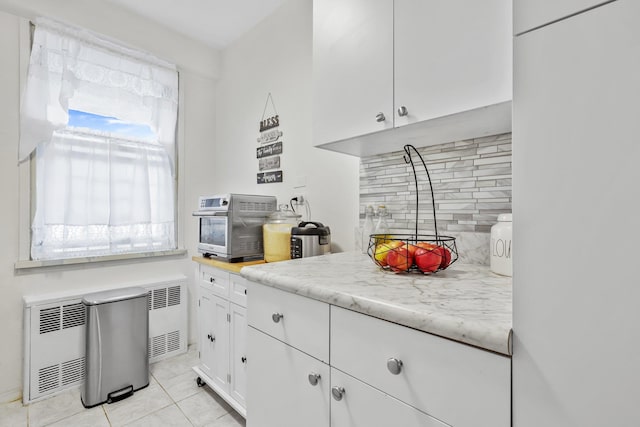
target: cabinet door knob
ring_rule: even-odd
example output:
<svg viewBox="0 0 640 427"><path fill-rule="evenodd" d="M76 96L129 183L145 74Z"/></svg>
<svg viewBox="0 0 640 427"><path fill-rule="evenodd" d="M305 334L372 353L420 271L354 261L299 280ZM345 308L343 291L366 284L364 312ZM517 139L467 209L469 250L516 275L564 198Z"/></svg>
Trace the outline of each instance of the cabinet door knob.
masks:
<svg viewBox="0 0 640 427"><path fill-rule="evenodd" d="M210 277L210 283L213 283L215 280L213 277Z"/></svg>
<svg viewBox="0 0 640 427"><path fill-rule="evenodd" d="M316 386L318 383L321 377L320 374L318 374L314 372L313 372L308 375L308 379L309 383L313 386Z"/></svg>
<svg viewBox="0 0 640 427"><path fill-rule="evenodd" d="M386 119L385 114L381 112L376 115L376 121L379 122L384 122Z"/></svg>
<svg viewBox="0 0 640 427"><path fill-rule="evenodd" d="M405 106L401 106L398 110L398 115L401 117L407 116L408 115L408 111L406 107Z"/></svg>
<svg viewBox="0 0 640 427"><path fill-rule="evenodd" d="M397 375L401 373L403 365L403 363L401 360L394 358L389 358L387 361L387 367L390 372L395 375Z"/></svg>
<svg viewBox="0 0 640 427"><path fill-rule="evenodd" d="M246 356L242 356L244 357L241 357L241 362L246 364L247 360Z"/></svg>
<svg viewBox="0 0 640 427"><path fill-rule="evenodd" d="M280 321L284 316L283 314L279 313L274 313L273 312L272 317L273 322L277 323L281 322Z"/></svg>
<svg viewBox="0 0 640 427"><path fill-rule="evenodd" d="M343 397L345 393L345 389L343 387L333 386L331 390L332 395L335 400L338 401L342 400Z"/></svg>
<svg viewBox="0 0 640 427"><path fill-rule="evenodd" d="M211 342L214 342L215 340L215 336L211 335L213 334L208 334L207 337Z"/></svg>

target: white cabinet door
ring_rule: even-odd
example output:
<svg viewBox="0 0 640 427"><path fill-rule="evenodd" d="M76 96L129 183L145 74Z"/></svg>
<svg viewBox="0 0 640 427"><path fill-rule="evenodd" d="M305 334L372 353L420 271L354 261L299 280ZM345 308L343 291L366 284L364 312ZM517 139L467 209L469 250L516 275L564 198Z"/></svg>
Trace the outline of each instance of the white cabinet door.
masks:
<svg viewBox="0 0 640 427"><path fill-rule="evenodd" d="M393 0L324 0L314 1L313 56L313 126L314 146L392 128L393 122ZM386 120L376 121L377 113L382 113Z"/></svg>
<svg viewBox="0 0 640 427"><path fill-rule="evenodd" d="M510 100L512 96L511 85L512 38L511 19L511 0L449 0L396 0L394 4L394 38L395 126L399 126L436 118ZM407 115L399 116L398 108L406 107Z"/></svg>
<svg viewBox="0 0 640 427"><path fill-rule="evenodd" d="M391 426L414 427L446 427L449 426L388 395L336 369L331 368L331 381L332 387L344 390L339 401L334 398L331 404L331 427L387 427Z"/></svg>
<svg viewBox="0 0 640 427"><path fill-rule="evenodd" d="M514 13L513 17L514 21L514 34L519 34L544 25L557 20L562 19L593 7L609 2L609 0L564 0L560 1L556 0L513 0Z"/></svg>
<svg viewBox="0 0 640 427"><path fill-rule="evenodd" d="M231 396L243 406L246 406L247 359L246 350L247 328L246 308L237 305L232 303L230 306L230 313L231 323L230 328L231 332L230 337L230 365L231 375L230 392Z"/></svg>
<svg viewBox="0 0 640 427"><path fill-rule="evenodd" d="M198 320L199 336L200 368L208 377L212 376L214 362L213 349L213 343L210 338L213 332L215 308L214 296L211 291L200 287L199 292Z"/></svg>
<svg viewBox="0 0 640 427"><path fill-rule="evenodd" d="M640 383L638 326L640 322L638 274L638 243L640 232L637 222L640 145L640 117L638 103L640 96L640 3L636 0L619 0L515 38L515 52L513 183L518 198L514 205L514 237L518 243L518 254L514 261L513 306L513 381L514 425L520 427L545 426L640 426L637 387ZM549 249L549 236L562 236L562 261L539 268L531 268L531 260ZM597 254L609 235L616 235L612 262L598 262Z"/></svg>
<svg viewBox="0 0 640 427"><path fill-rule="evenodd" d="M209 305L211 326L211 338L209 338L211 353L211 377L215 384L223 390L228 391L229 383L228 379L229 373L229 323L228 319L229 313L229 302L215 295L211 295L212 303Z"/></svg>
<svg viewBox="0 0 640 427"><path fill-rule="evenodd" d="M275 339L252 327L248 327L248 370L247 427L329 427L330 393L330 373L328 365L280 341ZM316 385L311 384L308 376L313 374L318 374L319 378Z"/></svg>

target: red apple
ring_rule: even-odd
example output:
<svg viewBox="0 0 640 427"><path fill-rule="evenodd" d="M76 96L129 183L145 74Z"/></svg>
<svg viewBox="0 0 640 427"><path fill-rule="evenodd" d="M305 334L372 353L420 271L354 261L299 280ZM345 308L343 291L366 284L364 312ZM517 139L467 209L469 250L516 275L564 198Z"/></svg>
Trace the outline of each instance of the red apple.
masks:
<svg viewBox="0 0 640 427"><path fill-rule="evenodd" d="M445 268L450 264L451 260L451 252L446 247L442 246L438 246L433 250L441 256L441 263L439 267L440 269L444 269Z"/></svg>
<svg viewBox="0 0 640 427"><path fill-rule="evenodd" d="M416 246L429 250L433 249L438 246L427 242L419 242L416 245Z"/></svg>
<svg viewBox="0 0 640 427"><path fill-rule="evenodd" d="M420 247L419 246L411 244L408 244L407 247L412 257L412 259L415 255L416 250Z"/></svg>
<svg viewBox="0 0 640 427"><path fill-rule="evenodd" d="M416 250L415 257L415 262L418 267L421 271L425 273L430 272L434 272L440 267L443 257L434 249L426 249L423 247L421 247Z"/></svg>
<svg viewBox="0 0 640 427"><path fill-rule="evenodd" d="M395 272L402 272L406 271L410 268L413 263L413 258L409 250L406 246L402 246L393 249L388 252L386 259L387 265Z"/></svg>
<svg viewBox="0 0 640 427"><path fill-rule="evenodd" d="M387 265L387 260L386 260L388 253L397 247L405 245L403 241L392 241L387 243L381 243L376 246L374 253L374 257L377 264L383 267Z"/></svg>

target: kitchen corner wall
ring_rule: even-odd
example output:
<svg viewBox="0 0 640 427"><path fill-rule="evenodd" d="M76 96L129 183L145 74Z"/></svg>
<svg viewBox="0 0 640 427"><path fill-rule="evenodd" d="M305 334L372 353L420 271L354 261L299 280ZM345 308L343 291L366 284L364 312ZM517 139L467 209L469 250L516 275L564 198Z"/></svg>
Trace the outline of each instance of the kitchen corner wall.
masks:
<svg viewBox="0 0 640 427"><path fill-rule="evenodd" d="M312 147L312 0L289 0L268 17L222 52L221 77L217 85L216 138L215 156L211 160L210 172L213 176L207 183L210 193L225 192L252 193L277 196L279 203L287 203L296 194L303 194L311 206L311 220L321 222L330 227L332 236L332 252L354 250L353 229L358 225L358 158ZM283 132L283 152L280 156L284 179L282 183L256 184L257 163L256 154L259 125L270 92L280 120L279 130ZM269 103L267 112L272 111Z"/></svg>
<svg viewBox="0 0 640 427"><path fill-rule="evenodd" d="M512 162L511 133L442 144L418 149L428 167L434 194L438 233L456 236L461 259L482 264L488 264L489 234L491 226L496 223L498 214L512 212ZM404 161L404 150L390 153L362 158L360 164L360 216L362 220L366 205L378 206L385 205L389 214L388 220L392 233L410 233L415 230L416 200L415 183L411 166ZM420 159L412 152L418 180L419 201L418 232L425 234L433 234L434 227L432 203L427 177Z"/></svg>

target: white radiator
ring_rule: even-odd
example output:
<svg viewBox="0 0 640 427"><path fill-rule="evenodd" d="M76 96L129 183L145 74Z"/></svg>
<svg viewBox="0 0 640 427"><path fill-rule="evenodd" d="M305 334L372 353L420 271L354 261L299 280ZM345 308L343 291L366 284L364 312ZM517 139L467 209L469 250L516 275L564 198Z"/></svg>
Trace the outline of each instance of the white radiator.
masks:
<svg viewBox="0 0 640 427"><path fill-rule="evenodd" d="M63 390L81 385L84 378L85 350L85 308L82 302L82 297L87 294L105 290L133 286L139 286L148 290L149 328L149 362L155 362L187 351L187 279L184 275L150 283L125 283L107 288L97 288L88 290L24 297L24 356L23 403L27 404L41 398L53 395Z"/></svg>

